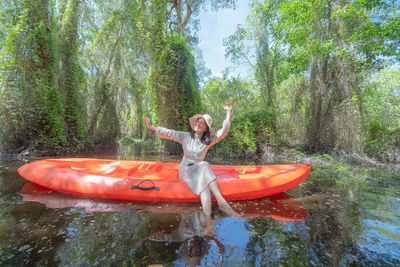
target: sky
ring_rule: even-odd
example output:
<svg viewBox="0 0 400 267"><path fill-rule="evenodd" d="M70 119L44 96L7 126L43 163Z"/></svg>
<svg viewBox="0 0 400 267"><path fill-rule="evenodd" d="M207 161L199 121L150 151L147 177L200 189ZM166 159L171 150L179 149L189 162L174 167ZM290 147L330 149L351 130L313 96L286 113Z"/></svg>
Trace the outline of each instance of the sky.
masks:
<svg viewBox="0 0 400 267"><path fill-rule="evenodd" d="M238 24L245 25L246 18L250 11L249 4L249 0L238 0L236 9L226 9L216 12L212 12L210 8L206 11L202 10L199 15L200 23L200 30L198 34L199 40L199 47L202 51L205 64L207 68L211 69L212 73L212 76L217 76L222 77L222 73L225 68L234 66L229 59L225 59L225 48L223 45L223 39L228 37L234 33ZM232 74L240 74L241 77L246 77L248 72L248 66L240 66L235 69Z"/></svg>

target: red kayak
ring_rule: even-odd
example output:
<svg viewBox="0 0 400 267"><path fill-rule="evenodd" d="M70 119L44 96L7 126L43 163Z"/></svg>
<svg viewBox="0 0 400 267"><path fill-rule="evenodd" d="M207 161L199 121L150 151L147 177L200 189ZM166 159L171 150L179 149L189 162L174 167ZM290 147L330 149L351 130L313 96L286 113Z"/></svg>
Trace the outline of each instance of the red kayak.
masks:
<svg viewBox="0 0 400 267"><path fill-rule="evenodd" d="M191 191L186 182L179 180L178 175L180 163L169 163L146 161L134 161L76 158L69 158L65 159L51 159L36 161L26 164L19 168L20 175L29 181L58 192L101 198L127 200L161 202L197 202L201 199ZM236 166L210 165L211 169L217 177L217 182L222 195L229 201L234 200L256 199L265 197L286 191L300 184L309 174L311 169L309 165L301 164L293 164L291 165Z"/></svg>

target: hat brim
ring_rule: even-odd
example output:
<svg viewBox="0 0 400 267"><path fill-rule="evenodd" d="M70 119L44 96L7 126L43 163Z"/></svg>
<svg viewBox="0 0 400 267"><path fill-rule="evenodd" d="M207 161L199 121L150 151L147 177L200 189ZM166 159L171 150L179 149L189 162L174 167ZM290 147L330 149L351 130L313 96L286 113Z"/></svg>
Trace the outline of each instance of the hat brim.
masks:
<svg viewBox="0 0 400 267"><path fill-rule="evenodd" d="M189 117L189 122L192 130L194 130L194 126L196 122L199 118L203 118L205 121L208 127L211 134L215 135L215 131L212 128L208 123L207 120L205 120L203 115L201 114L197 114L195 115L190 118Z"/></svg>

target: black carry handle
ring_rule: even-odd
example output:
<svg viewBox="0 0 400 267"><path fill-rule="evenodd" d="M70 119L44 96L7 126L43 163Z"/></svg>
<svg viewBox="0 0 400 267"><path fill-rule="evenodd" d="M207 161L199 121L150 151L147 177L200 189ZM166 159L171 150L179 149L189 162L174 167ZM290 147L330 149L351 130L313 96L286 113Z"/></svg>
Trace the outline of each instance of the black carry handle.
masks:
<svg viewBox="0 0 400 267"><path fill-rule="evenodd" d="M131 189L136 189L147 190L151 190L153 189L159 191L160 189L160 187L155 186L154 182L152 180L148 179L146 180L144 180L139 183L139 184L135 185L131 185ZM149 187L140 186L143 182L147 182L145 181L149 181L154 185Z"/></svg>
<svg viewBox="0 0 400 267"><path fill-rule="evenodd" d="M132 184L131 189L135 189L148 190L154 189L158 191L160 190L160 187L153 186L149 187L143 187L135 185L133 185Z"/></svg>

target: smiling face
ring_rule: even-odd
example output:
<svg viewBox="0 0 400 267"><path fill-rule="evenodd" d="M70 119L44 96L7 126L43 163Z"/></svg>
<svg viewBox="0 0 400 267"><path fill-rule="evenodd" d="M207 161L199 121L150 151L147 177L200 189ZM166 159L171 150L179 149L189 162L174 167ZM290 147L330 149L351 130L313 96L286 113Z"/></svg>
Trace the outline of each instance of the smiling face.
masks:
<svg viewBox="0 0 400 267"><path fill-rule="evenodd" d="M196 131L198 135L200 135L201 136L207 128L206 122L205 122L204 118L200 118L195 122L194 127L194 131Z"/></svg>

